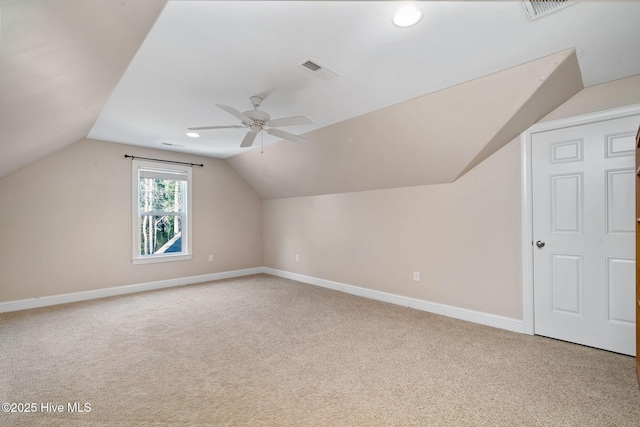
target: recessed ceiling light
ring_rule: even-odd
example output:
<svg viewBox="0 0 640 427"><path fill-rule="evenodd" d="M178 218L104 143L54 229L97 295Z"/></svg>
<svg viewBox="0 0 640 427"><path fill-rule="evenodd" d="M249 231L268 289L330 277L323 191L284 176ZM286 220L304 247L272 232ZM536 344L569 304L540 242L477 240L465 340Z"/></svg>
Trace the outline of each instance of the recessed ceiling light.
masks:
<svg viewBox="0 0 640 427"><path fill-rule="evenodd" d="M198 133L191 132L187 132L186 135L193 138L196 138L200 136Z"/></svg>
<svg viewBox="0 0 640 427"><path fill-rule="evenodd" d="M406 5L401 8L394 14L393 21L394 25L403 28L412 26L418 23L422 19L422 14L420 10L416 7L412 5Z"/></svg>

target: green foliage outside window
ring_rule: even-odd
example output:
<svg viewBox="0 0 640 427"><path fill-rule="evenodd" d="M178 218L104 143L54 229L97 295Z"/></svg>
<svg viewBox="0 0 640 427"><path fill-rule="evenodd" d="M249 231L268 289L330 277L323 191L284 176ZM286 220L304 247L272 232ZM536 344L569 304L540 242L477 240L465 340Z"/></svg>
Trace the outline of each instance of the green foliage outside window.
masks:
<svg viewBox="0 0 640 427"><path fill-rule="evenodd" d="M182 252L183 215L185 211L186 180L159 179L141 176L139 182L140 238L140 255L148 255L173 252Z"/></svg>

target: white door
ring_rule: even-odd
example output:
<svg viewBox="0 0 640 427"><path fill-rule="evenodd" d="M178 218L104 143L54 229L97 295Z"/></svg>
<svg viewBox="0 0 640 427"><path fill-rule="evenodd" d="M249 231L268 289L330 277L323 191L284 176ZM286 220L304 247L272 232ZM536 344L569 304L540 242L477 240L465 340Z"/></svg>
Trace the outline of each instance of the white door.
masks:
<svg viewBox="0 0 640 427"><path fill-rule="evenodd" d="M537 334L635 356L635 137L640 121L640 116L635 116L533 134L532 139L534 269L534 327Z"/></svg>

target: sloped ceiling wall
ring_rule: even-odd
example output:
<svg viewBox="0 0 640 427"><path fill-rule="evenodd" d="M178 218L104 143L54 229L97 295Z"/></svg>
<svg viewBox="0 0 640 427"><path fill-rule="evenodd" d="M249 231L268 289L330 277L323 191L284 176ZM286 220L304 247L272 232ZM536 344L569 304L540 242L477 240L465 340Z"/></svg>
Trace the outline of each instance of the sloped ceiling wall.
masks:
<svg viewBox="0 0 640 427"><path fill-rule="evenodd" d="M581 90L583 86L576 54L572 52L566 60L560 63L550 76L544 80L531 96L513 115L465 168L456 179L462 176L490 156L507 143L515 138L528 128Z"/></svg>
<svg viewBox="0 0 640 427"><path fill-rule="evenodd" d="M310 132L310 143L302 146L283 141L266 146L263 155L258 148L227 160L264 199L315 195L452 182L583 87L575 53L567 50L500 72ZM0 140L3 144L0 159L0 178L86 136L122 75L164 7L166 1L91 1L61 0L54 2L43 0L21 1L1 0L2 35L0 49Z"/></svg>
<svg viewBox="0 0 640 427"><path fill-rule="evenodd" d="M3 144L0 159L0 178L85 137L88 133L117 83L162 10L166 2L162 0L110 1L37 0L22 1L3 0L0 4L1 9L0 62L0 140Z"/></svg>
<svg viewBox="0 0 640 427"><path fill-rule="evenodd" d="M227 159L228 163L245 178L264 199L271 199L341 193L452 182L581 90L583 86L576 56L574 50L566 50L522 65L339 123L307 133L310 142L303 145L282 141L264 146L264 152L253 150Z"/></svg>

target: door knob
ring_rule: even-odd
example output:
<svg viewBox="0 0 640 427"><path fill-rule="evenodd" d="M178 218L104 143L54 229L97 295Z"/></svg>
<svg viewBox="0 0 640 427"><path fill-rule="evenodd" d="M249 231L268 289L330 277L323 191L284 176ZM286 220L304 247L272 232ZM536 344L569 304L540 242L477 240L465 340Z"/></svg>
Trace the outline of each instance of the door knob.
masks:
<svg viewBox="0 0 640 427"><path fill-rule="evenodd" d="M539 248L543 248L545 246L545 242L540 240L536 242L537 247Z"/></svg>

